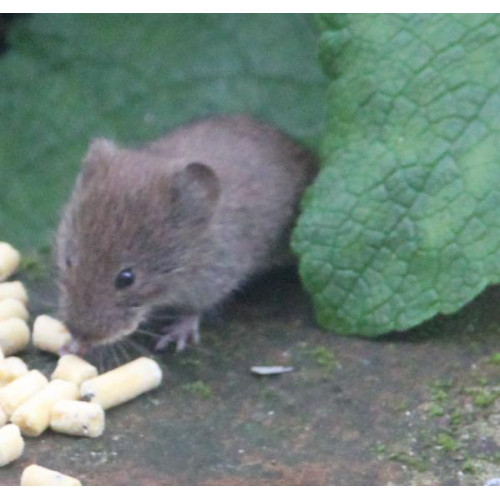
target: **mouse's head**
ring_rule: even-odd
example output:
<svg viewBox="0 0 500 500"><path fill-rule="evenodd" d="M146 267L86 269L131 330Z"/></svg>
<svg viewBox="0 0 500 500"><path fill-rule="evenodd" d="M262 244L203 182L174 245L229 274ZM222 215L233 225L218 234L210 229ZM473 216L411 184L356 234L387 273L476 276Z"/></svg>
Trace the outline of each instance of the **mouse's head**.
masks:
<svg viewBox="0 0 500 500"><path fill-rule="evenodd" d="M57 242L60 294L60 316L73 334L75 351L83 351L91 345L111 342L133 332L153 307L162 304L177 307L175 289L180 281L193 272L193 266L199 265L200 248L219 198L219 181L211 169L199 163L166 165L162 156L146 150L121 150L110 141L99 139L92 142L59 228Z"/></svg>

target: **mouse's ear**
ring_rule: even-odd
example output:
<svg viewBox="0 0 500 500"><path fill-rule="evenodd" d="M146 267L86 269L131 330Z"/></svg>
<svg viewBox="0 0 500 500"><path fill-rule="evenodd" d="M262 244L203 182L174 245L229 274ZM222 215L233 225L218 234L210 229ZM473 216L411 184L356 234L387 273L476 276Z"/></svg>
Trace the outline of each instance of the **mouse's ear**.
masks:
<svg viewBox="0 0 500 500"><path fill-rule="evenodd" d="M89 148L84 160L85 165L89 164L98 163L107 163L107 161L115 155L118 150L118 148L114 142L108 139L102 138L96 138L91 141Z"/></svg>
<svg viewBox="0 0 500 500"><path fill-rule="evenodd" d="M98 138L92 140L82 163L82 167L80 175L80 183L87 183L97 175L106 175L113 162L112 161L113 157L118 153L118 147L110 140L102 138Z"/></svg>
<svg viewBox="0 0 500 500"><path fill-rule="evenodd" d="M209 167L200 163L191 163L181 170L174 173L172 180L171 200L173 209L176 216L180 222L188 220L197 223L204 223L209 221L215 210L220 193L220 183L214 171Z"/></svg>

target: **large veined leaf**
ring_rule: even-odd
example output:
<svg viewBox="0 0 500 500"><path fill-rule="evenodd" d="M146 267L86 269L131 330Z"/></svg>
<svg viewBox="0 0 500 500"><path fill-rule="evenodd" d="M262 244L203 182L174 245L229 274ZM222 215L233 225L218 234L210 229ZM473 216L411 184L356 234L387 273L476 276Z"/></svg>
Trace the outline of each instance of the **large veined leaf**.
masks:
<svg viewBox="0 0 500 500"><path fill-rule="evenodd" d="M393 330L404 330L439 313L452 313L469 301L489 284L500 281L500 15L414 15L322 15L321 57L324 67L331 79L328 98L328 130L323 142L323 170L305 198L304 211L294 235L293 247L300 257L300 275L313 298L318 321L325 327L346 334L376 335Z"/></svg>

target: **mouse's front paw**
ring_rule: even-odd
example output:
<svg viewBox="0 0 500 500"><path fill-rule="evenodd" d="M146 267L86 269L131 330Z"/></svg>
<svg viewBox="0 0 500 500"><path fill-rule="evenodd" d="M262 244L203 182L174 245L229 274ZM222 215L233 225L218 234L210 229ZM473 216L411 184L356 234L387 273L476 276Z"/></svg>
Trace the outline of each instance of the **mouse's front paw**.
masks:
<svg viewBox="0 0 500 500"><path fill-rule="evenodd" d="M176 351L179 352L184 350L188 344L198 344L200 340L199 325L200 319L200 315L191 315L182 317L174 323L162 329L162 336L155 345L155 351L160 351L165 350L170 343L175 342L176 344Z"/></svg>

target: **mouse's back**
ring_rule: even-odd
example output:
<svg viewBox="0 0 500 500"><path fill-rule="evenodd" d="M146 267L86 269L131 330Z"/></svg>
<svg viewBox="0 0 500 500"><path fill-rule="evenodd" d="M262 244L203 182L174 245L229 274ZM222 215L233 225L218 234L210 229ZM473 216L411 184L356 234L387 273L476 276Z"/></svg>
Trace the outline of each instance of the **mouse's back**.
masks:
<svg viewBox="0 0 500 500"><path fill-rule="evenodd" d="M241 264L247 261L250 267L265 268L290 259L289 246L289 235L299 209L300 200L305 188L310 184L317 172L317 159L311 152L274 127L244 115L240 116L223 116L206 119L181 128L164 138L151 144L149 149L172 158L177 163L198 162L207 165L215 172L221 187L219 205L214 217L212 230L219 235L221 242L230 240L231 254L224 252L228 262L236 258Z"/></svg>

